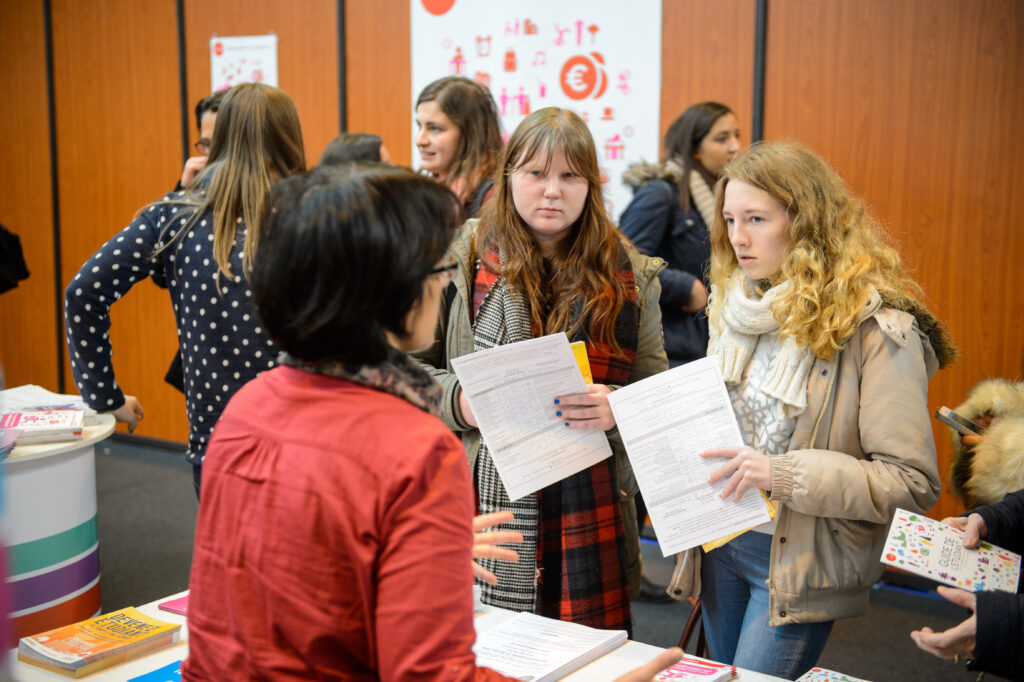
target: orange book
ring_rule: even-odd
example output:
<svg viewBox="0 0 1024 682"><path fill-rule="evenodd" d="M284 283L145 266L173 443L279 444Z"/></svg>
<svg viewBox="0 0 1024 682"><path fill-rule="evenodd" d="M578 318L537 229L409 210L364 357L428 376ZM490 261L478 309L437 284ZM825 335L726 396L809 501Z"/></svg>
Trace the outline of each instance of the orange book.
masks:
<svg viewBox="0 0 1024 682"><path fill-rule="evenodd" d="M168 623L146 616L132 606L122 610L44 632L39 634L21 638L18 649L18 660L71 677L77 678L177 642L180 635L181 625Z"/></svg>

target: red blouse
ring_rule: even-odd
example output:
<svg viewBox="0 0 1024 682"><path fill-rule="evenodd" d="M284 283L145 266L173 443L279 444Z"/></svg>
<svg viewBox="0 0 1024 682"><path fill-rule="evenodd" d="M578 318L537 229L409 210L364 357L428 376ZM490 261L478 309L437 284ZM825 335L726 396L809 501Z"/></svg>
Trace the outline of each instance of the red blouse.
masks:
<svg viewBox="0 0 1024 682"><path fill-rule="evenodd" d="M184 680L266 679L431 680L508 679L488 669L476 669L471 648L474 641L471 564L473 492L463 447L442 422L402 399L370 388L281 366L251 381L233 397L217 425L204 462L201 499L192 567L188 621L190 653L182 668Z"/></svg>

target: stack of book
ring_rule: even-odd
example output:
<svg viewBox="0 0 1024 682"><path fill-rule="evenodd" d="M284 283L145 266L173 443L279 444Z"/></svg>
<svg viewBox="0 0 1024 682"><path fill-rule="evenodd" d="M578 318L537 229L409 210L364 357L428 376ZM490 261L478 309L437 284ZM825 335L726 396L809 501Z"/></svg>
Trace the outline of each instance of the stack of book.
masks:
<svg viewBox="0 0 1024 682"><path fill-rule="evenodd" d="M16 445L28 445L61 441L81 440L84 420L84 411L80 409L32 409L18 412L8 412L0 416L0 428L4 434L9 436L12 431L21 431L16 436Z"/></svg>
<svg viewBox="0 0 1024 682"><path fill-rule="evenodd" d="M70 677L78 678L157 649L177 643L181 626L164 622L147 616L132 607L20 639L17 658L22 662Z"/></svg>
<svg viewBox="0 0 1024 682"><path fill-rule="evenodd" d="M547 618L529 613L519 613L493 628L478 635L474 648L477 666L490 668L507 676L537 682L550 682L564 677L625 643L628 635L625 630L603 630Z"/></svg>

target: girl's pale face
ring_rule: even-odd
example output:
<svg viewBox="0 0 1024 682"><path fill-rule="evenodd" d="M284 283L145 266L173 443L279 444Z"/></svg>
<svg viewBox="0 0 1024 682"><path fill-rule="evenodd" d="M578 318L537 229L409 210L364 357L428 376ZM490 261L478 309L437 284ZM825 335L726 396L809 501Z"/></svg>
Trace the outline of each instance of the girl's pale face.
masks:
<svg viewBox="0 0 1024 682"><path fill-rule="evenodd" d="M785 209L768 193L747 183L731 179L726 186L723 207L723 215L731 244L740 266L747 277L752 280L772 279L779 274L790 242L789 230L790 220Z"/></svg>
<svg viewBox="0 0 1024 682"><path fill-rule="evenodd" d="M704 167L707 171L716 177L720 175L725 166L732 160L740 149L740 132L737 119L734 114L728 113L717 119L706 136L702 139L694 156Z"/></svg>
<svg viewBox="0 0 1024 682"><path fill-rule="evenodd" d="M460 132L458 128L440 108L435 100L419 104L416 110L415 119L417 130L415 141L420 157L420 167L434 174L440 181L445 182L453 165L460 141Z"/></svg>
<svg viewBox="0 0 1024 682"><path fill-rule="evenodd" d="M545 170L548 158L540 154L525 163L513 172L510 179L510 186L514 205L519 215L527 225L544 255L552 255L556 252L558 244L568 236L573 226L582 213L588 197L589 182L571 168L563 149L558 149L552 154L550 166Z"/></svg>

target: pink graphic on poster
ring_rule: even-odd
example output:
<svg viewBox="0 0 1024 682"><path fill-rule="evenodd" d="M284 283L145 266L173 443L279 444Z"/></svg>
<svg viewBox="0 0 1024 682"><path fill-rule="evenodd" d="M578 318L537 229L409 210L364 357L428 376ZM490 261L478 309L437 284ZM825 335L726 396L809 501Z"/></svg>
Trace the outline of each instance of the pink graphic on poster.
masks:
<svg viewBox="0 0 1024 682"><path fill-rule="evenodd" d="M591 130L606 182L603 200L614 218L630 199L631 191L622 184L621 175L628 165L642 160L658 160L660 121L661 18L662 0L635 0L625 13L617 3L595 3L584 0L564 0L558 4L545 0L458 0L449 4L446 0L410 0L411 65L413 102L425 85L445 75L461 74L489 88L501 117L503 137L507 137L525 117L540 107L556 106L571 109L581 116Z"/></svg>
<svg viewBox="0 0 1024 682"><path fill-rule="evenodd" d="M277 86L277 36L273 34L252 36L214 36L210 41L211 71L211 88L214 92L229 88L241 82L258 82Z"/></svg>

